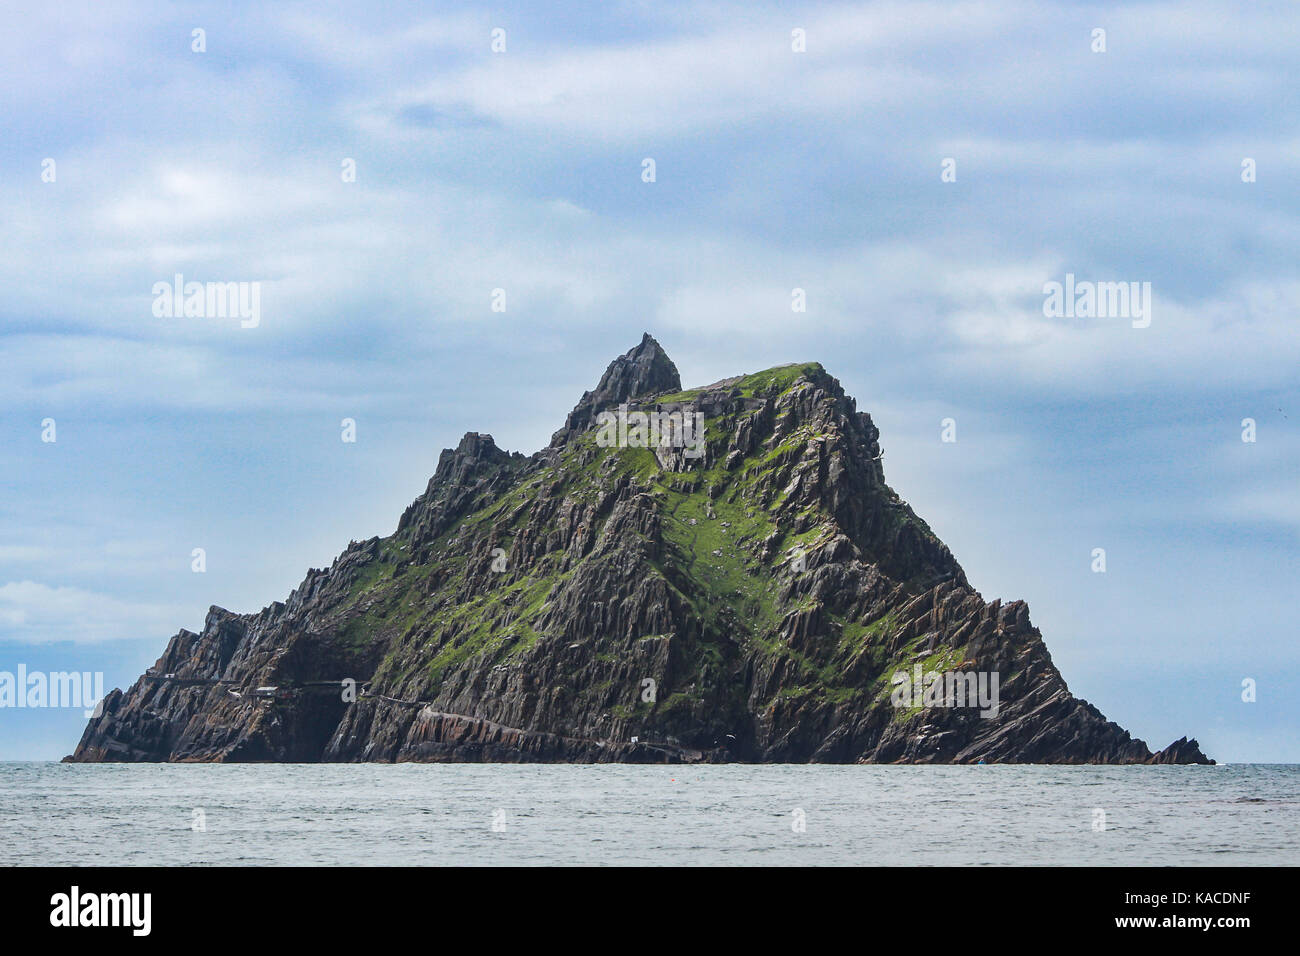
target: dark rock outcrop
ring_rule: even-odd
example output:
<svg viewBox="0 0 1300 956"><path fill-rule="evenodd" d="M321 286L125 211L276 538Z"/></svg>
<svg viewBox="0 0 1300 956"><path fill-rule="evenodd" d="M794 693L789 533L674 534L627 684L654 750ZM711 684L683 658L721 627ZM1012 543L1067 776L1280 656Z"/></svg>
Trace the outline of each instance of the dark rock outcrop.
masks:
<svg viewBox="0 0 1300 956"><path fill-rule="evenodd" d="M469 433L442 456L427 489L404 513L393 536L352 543L329 569L311 571L288 599L249 615L212 608L201 632L179 631L154 667L125 692L114 690L69 759L80 761L647 761L1206 763L1196 743L1183 738L1156 754L1067 689L1023 603L986 602L969 584L954 556L884 481L878 430L817 363L786 366L683 393L676 367L648 334L585 394L547 448L530 457L503 452L488 435ZM704 416L706 431L699 448L610 446L597 439L597 415L625 403L638 412Z"/></svg>
<svg viewBox="0 0 1300 956"><path fill-rule="evenodd" d="M1201 752L1196 740L1182 737L1148 759L1147 763L1164 764L1213 763L1212 759L1208 761Z"/></svg>
<svg viewBox="0 0 1300 956"><path fill-rule="evenodd" d="M580 433L590 426L597 412L616 406L623 402L645 396L675 392L682 388L677 368L657 341L647 331L639 345L614 360L609 366L594 391L586 392L566 418L565 426L552 437L552 445L559 445L572 435Z"/></svg>

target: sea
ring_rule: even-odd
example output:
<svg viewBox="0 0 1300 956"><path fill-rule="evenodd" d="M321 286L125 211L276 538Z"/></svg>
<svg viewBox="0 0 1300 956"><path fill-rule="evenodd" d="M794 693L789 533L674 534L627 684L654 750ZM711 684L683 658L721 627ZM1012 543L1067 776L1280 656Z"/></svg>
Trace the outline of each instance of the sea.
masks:
<svg viewBox="0 0 1300 956"><path fill-rule="evenodd" d="M454 865L773 865L777 866L1050 865L1294 865L1300 863L1300 765L1142 766L513 765L493 764L101 765L0 762L0 862L11 865L97 866Z"/></svg>

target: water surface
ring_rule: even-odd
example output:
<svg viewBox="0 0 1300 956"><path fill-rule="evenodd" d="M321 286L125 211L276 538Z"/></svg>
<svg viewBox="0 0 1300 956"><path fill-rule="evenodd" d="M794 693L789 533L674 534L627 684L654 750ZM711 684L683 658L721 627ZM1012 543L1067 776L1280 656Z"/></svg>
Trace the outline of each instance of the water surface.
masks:
<svg viewBox="0 0 1300 956"><path fill-rule="evenodd" d="M742 765L704 766L406 764L392 765L79 765L51 763L0 763L0 861L24 865L403 865L502 864L923 865L927 864L1270 865L1300 863L1300 765L1230 765L1213 767L879 766Z"/></svg>

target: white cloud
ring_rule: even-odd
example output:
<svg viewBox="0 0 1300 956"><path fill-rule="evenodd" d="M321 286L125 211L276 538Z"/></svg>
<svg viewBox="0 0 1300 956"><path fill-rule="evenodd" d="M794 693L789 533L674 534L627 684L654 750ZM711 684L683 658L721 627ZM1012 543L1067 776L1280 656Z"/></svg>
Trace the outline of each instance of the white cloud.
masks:
<svg viewBox="0 0 1300 956"><path fill-rule="evenodd" d="M8 582L0 586L0 640L17 643L39 644L69 641L80 644L97 643L116 639L162 637L176 633L182 612L180 608L166 605L128 602L108 595L68 586L52 586L28 580Z"/></svg>

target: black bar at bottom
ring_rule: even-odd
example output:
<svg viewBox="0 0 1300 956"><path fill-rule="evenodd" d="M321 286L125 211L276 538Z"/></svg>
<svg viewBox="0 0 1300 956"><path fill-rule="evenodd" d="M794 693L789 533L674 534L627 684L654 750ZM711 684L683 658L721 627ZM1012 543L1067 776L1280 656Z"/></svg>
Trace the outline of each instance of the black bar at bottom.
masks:
<svg viewBox="0 0 1300 956"><path fill-rule="evenodd" d="M1282 917L1297 877L1294 869L925 868L729 869L566 869L561 872L490 868L432 869L378 868L122 868L11 869L10 889L0 896L0 920L10 941L31 935L89 943L112 938L130 945L162 942L354 946L426 933L429 946L451 945L446 928L485 934L481 941L497 943L509 937L607 946L618 940L606 932L671 938L702 923L741 937L766 934L777 926L823 931L836 924L866 940L957 940L965 933L1044 932L1050 941L1099 938L1204 939L1227 945L1260 928L1286 932L1291 921Z"/></svg>

